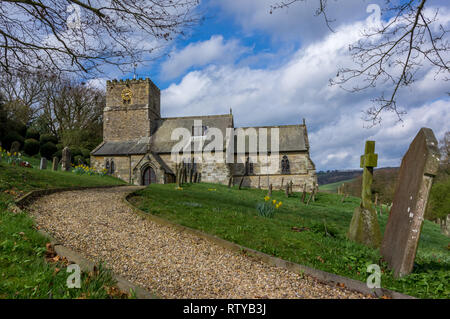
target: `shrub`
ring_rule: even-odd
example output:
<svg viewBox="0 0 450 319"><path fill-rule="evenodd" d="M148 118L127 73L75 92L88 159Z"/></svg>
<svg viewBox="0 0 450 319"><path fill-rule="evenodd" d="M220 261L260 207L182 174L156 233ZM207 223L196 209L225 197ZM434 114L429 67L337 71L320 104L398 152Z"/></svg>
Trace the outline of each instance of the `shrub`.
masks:
<svg viewBox="0 0 450 319"><path fill-rule="evenodd" d="M40 134L36 129L30 128L29 128L26 133L26 139L32 139L38 141L40 140Z"/></svg>
<svg viewBox="0 0 450 319"><path fill-rule="evenodd" d="M82 153L79 147L73 146L74 147L69 147L71 151L71 155L73 159L74 158L77 156L82 156Z"/></svg>
<svg viewBox="0 0 450 319"><path fill-rule="evenodd" d="M49 142L53 143L53 145L57 144L58 142L58 140L54 135L50 134L42 134L40 137L40 141L41 147Z"/></svg>
<svg viewBox="0 0 450 319"><path fill-rule="evenodd" d="M24 151L27 155L32 156L33 156L39 153L40 148L40 144L39 143L36 139L30 138L24 141Z"/></svg>
<svg viewBox="0 0 450 319"><path fill-rule="evenodd" d="M86 158L90 158L90 152L89 150L85 148L81 148L80 150L83 157Z"/></svg>
<svg viewBox="0 0 450 319"><path fill-rule="evenodd" d="M24 138L16 131L8 131L5 136L2 142L3 148L7 150L9 150L10 149L13 142L16 141L18 141L22 146L24 143Z"/></svg>
<svg viewBox="0 0 450 319"><path fill-rule="evenodd" d="M58 157L58 159L61 159L62 157L62 150L57 150L53 155L54 157Z"/></svg>
<svg viewBox="0 0 450 319"><path fill-rule="evenodd" d="M53 155L57 152L57 148L55 144L51 142L48 142L43 145L41 145L40 150L40 155L50 160L52 159Z"/></svg>
<svg viewBox="0 0 450 319"><path fill-rule="evenodd" d="M73 160L75 165L79 165L81 161L82 164L83 163L85 162L83 157L81 155L77 155L73 157Z"/></svg>

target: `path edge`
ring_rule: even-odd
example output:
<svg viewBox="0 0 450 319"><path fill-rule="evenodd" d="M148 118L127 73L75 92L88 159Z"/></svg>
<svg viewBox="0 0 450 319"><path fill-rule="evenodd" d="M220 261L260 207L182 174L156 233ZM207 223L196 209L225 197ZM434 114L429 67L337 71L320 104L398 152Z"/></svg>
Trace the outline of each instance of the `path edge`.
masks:
<svg viewBox="0 0 450 319"><path fill-rule="evenodd" d="M183 232L184 231L219 245L220 246L233 251L251 256L267 264L285 269L301 275L305 274L310 276L322 283L332 286L342 287L343 284L346 289L355 291L366 295L370 295L378 298L387 297L393 299L418 299L415 297L404 294L385 288L380 288L372 289L368 288L366 283L353 279L306 266L275 257L253 249L237 244L215 236L190 227L184 226L168 220L143 211L129 202L129 198L136 195L134 190L133 192L126 194L121 198L123 202L140 216L162 225L171 227Z"/></svg>
<svg viewBox="0 0 450 319"><path fill-rule="evenodd" d="M9 205L7 208L15 213L24 212L25 207L31 205L36 200L41 197L60 192L95 189L105 189L118 187L133 186L126 184L121 185L95 186L83 186L63 188L42 189L31 191L14 201L14 203ZM78 264L83 271L89 272L93 271L94 267L98 267L97 263L91 261L69 248L62 245L49 234L43 230L37 229L38 233L48 238L58 256L64 257L69 261ZM118 275L111 271L111 275L117 282L117 287L124 292L129 293L132 289L138 299L160 299L160 297L144 288L129 281L123 277Z"/></svg>

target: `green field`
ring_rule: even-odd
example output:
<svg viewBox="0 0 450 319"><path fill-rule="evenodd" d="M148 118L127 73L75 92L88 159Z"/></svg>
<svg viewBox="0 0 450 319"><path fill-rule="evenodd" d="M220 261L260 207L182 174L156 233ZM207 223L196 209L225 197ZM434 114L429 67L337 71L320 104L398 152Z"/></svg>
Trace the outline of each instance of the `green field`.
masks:
<svg viewBox="0 0 450 319"><path fill-rule="evenodd" d="M449 239L440 233L439 226L426 220L424 224L413 274L396 281L376 250L348 241L345 236L354 209L359 203L359 198L349 197L342 204L340 195L327 193L317 193L316 201L307 206L300 202L299 193L287 198L282 191L274 191L272 198L284 202L273 218L259 217L256 207L259 202L263 202L266 191L255 189L244 189L230 188L220 185L200 183L183 185L183 190L176 190L174 184L162 185L152 185L145 189L137 192L137 196L131 198L131 202L146 212L162 217L185 226L191 227L253 249L294 262L363 281L367 278L367 266L371 264L379 264L383 270L382 287L423 298L450 298L450 253L448 249ZM384 215L378 218L383 231L388 217ZM304 231L293 231L293 226Z"/></svg>
<svg viewBox="0 0 450 319"><path fill-rule="evenodd" d="M62 262L48 263L45 259L47 238L37 232L32 219L25 213L16 214L9 211L7 207L16 198L31 190L47 188L79 186L89 186L120 185L125 183L117 179L107 176L76 175L70 172L54 172L50 170L40 170L33 168L25 168L14 166L0 162L0 298L115 298L121 296L107 293L106 289L115 285L115 281L108 270L102 268L95 274L82 273L81 289L67 289L66 280L69 275L66 271L66 267Z"/></svg>
<svg viewBox="0 0 450 319"><path fill-rule="evenodd" d="M345 180L333 183L322 185L319 186L319 190L321 191L328 192L337 193L338 187L345 183L349 183L353 181L353 179L348 179L350 180Z"/></svg>

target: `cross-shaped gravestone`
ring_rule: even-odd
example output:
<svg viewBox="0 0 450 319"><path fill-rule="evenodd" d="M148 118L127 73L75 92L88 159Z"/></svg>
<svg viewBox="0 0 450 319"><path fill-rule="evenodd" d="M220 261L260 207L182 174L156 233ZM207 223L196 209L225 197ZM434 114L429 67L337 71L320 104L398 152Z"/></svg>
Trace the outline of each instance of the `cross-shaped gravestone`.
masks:
<svg viewBox="0 0 450 319"><path fill-rule="evenodd" d="M381 240L381 234L377 218L377 215L371 199L371 187L373 179L373 168L377 166L378 155L374 153L375 149L375 141L366 141L365 150L365 154L361 156L360 166L363 168L362 187L361 200L361 205L355 209L347 235L349 239L366 245L370 247L377 248L380 246Z"/></svg>

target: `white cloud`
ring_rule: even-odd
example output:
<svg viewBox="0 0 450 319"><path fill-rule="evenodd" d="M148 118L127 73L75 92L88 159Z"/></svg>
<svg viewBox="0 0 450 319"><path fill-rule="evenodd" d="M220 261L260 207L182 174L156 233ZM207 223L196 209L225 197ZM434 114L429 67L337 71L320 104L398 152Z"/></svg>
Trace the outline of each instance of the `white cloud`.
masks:
<svg viewBox="0 0 450 319"><path fill-rule="evenodd" d="M328 85L328 79L334 77L339 66L348 65L352 62L348 54L348 44L358 39L359 31L363 26L362 21L351 24L342 26L334 33L297 51L287 62L274 69L253 69L247 66L228 63L221 65L210 65L200 70L188 73L178 84L173 84L162 92L162 111L164 116L201 115L206 114L225 114L232 107L236 126L295 124L301 123L302 117L306 118L310 135L312 157L318 169L359 168L359 158L363 151L365 140L372 139L376 141L376 150L379 155L379 166L397 166L410 143L421 127L429 127L433 129L438 139L442 137L450 122L450 100L447 95L447 82L434 80L432 76L425 76L399 96L399 102L409 111L399 123L394 113L383 113L383 126L364 128L367 124L361 118L364 110L371 106L371 99L377 97L386 87L381 86L369 91L349 93L337 87ZM424 64L424 74L431 74L431 67Z"/></svg>
<svg viewBox="0 0 450 319"><path fill-rule="evenodd" d="M164 79L169 80L177 77L183 74L187 70L192 67L201 67L216 62L220 61L221 64L228 62L234 62L237 57L248 51L248 49L240 46L238 41L233 39L234 40L225 41L221 35L214 35L209 40L190 44L181 50L172 52L168 60L163 63L161 69L161 75Z"/></svg>
<svg viewBox="0 0 450 319"><path fill-rule="evenodd" d="M288 9L277 9L270 15L270 6L282 2L275 0L219 0L213 2L219 7L223 13L227 14L233 18L243 29L246 33L252 33L256 31L262 31L270 35L275 41L282 40L296 40L305 43L309 43L331 33L322 16L315 16L316 9L318 8L318 1L304 1L292 4ZM383 4L381 0L342 0L338 1L327 1L329 19L334 21L331 24L333 29L337 28L342 24L364 19L370 15L366 11L368 4Z"/></svg>

